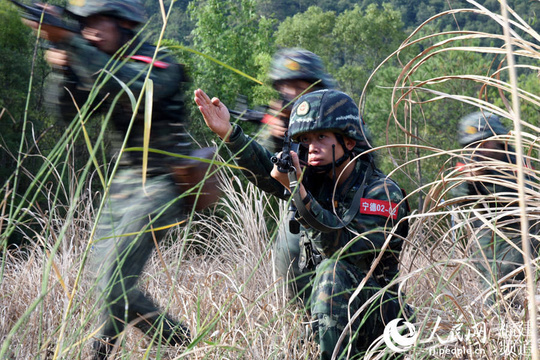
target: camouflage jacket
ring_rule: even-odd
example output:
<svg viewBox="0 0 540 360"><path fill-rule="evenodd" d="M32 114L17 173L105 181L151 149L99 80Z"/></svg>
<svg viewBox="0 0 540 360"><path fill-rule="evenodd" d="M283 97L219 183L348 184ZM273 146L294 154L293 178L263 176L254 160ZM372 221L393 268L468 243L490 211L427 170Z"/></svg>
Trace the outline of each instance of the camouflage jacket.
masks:
<svg viewBox="0 0 540 360"><path fill-rule="evenodd" d="M492 194L500 193L517 194L516 180L517 180L514 170L518 170L514 166L516 163L516 159L514 155L509 155L505 161L500 161L501 165L498 169L492 168L488 168L482 172L482 178L478 177L478 180L464 182L452 190L452 194L455 196L493 195ZM460 162L456 163L456 167L460 173L464 173L468 165L477 163L478 167L488 165L487 161L479 161L469 160L468 157L465 159L466 163Z"/></svg>
<svg viewBox="0 0 540 360"><path fill-rule="evenodd" d="M325 258L338 256L364 270L368 270L372 261L378 254L389 235L392 237L380 270L384 270L384 277L391 278L397 274L398 257L402 246L403 238L407 236L408 228L407 221L401 221L408 213L408 205L403 199L403 193L396 183L375 169L365 183L366 183L360 206L354 218L347 227L336 231L324 232L304 226L303 236L307 236L313 245ZM310 201L308 206L311 213L319 222L327 226L336 227L341 224L340 218L349 208L357 189L361 186L368 166L373 166L369 163L358 160L352 174L337 190L335 197L336 205L336 215L332 209L333 181L329 178L325 178L317 184L306 184ZM270 161L270 152L244 134L239 126L235 126L227 144L228 148L235 156L236 162L247 169L245 173L249 180L264 191L283 199L288 197L283 186L269 175L274 165ZM392 234L391 229L399 223L397 228Z"/></svg>
<svg viewBox="0 0 540 360"><path fill-rule="evenodd" d="M66 121L71 121L77 113L77 107L81 108L87 101L92 104L91 109L99 105L97 111L104 114L111 113L111 120L121 142L126 135L133 113L133 105L122 85L126 84L137 100L143 87L156 47L146 43L136 43L129 48L121 58L112 57L100 51L77 34L67 43L58 44L60 49L67 51L70 61L70 67L53 73L49 80L47 99L56 115ZM177 63L166 53L160 52L151 70L150 80L154 81L152 123L149 147L174 153L187 154L191 146L191 141L184 129L183 123L185 112L182 84L186 79L181 65ZM135 118L127 143L127 147L142 147L144 128L144 100ZM150 153L148 163L150 175L168 172L165 165L177 162L173 158ZM129 166L141 164L142 152L128 152L122 157ZM91 91L95 85L100 91L90 99ZM106 74L113 74L109 78Z"/></svg>

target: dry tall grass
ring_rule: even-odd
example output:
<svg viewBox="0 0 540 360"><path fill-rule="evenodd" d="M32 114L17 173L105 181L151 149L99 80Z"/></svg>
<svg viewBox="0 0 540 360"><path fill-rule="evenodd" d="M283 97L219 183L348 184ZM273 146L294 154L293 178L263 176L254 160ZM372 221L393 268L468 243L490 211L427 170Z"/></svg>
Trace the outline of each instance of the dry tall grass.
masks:
<svg viewBox="0 0 540 360"><path fill-rule="evenodd" d="M395 53L388 58L398 57L404 67L392 90L392 110L388 122L388 139L396 139L401 145L383 146L381 150L398 164L394 172L406 174L418 187L412 195L422 195L424 203L411 217L412 227L402 255L404 289L418 312L416 328L418 332L415 344L407 353L413 358L506 359L538 359L538 285L539 263L538 252L530 253L529 244L538 245L540 216L540 192L538 128L539 94L526 91L518 85L517 76L521 75L527 79L540 81L540 34L503 3L500 15L489 11L476 1L468 1L470 8L452 10L433 17L417 28ZM498 139L516 149L517 165L505 164L487 159L477 163L469 175L461 173L454 165L471 156L472 150L441 149L429 137L429 127L439 126L438 130L450 137L457 132L456 120L462 115L436 112L440 102L460 104L469 111L489 111L511 121L512 131ZM524 273L526 281L509 284L502 279L489 288L483 287L478 265L483 261L478 251L478 229L471 224L474 220L483 222L483 227L491 229L511 244L502 227L512 224L522 227L521 235L524 246L517 245L526 260L520 271ZM459 31L435 32L429 30L430 23L442 16L454 16L464 12L473 13L489 22L497 22L505 36L482 32ZM508 186L512 192L462 198L452 196L451 189L469 180ZM460 54L482 54L493 62L483 73L466 73L472 68ZM428 162L435 163L440 171L432 178L422 178L421 168ZM446 74L434 71L433 62L442 64L454 73ZM507 175L478 175L481 169L495 169ZM474 95L458 92L475 84L479 91ZM522 109L527 109L528 119L521 118ZM413 51L418 44L423 50L419 53ZM503 202L504 207L492 207Z"/></svg>
<svg viewBox="0 0 540 360"><path fill-rule="evenodd" d="M141 287L164 308L184 321L191 328L195 343L187 349L156 346L138 330L132 327L124 334L118 352L118 358L127 359L153 358L158 359L241 359L307 358L316 353L313 343L305 339L304 310L299 306L285 302L282 287L273 275L267 220L274 215L268 213L267 197L251 185L244 189L237 177L224 180L225 195L215 209L222 215L201 215L191 221L191 226L175 228L148 264L141 280ZM60 346L60 359L90 358L90 339L99 327L96 318L98 311L93 298L94 279L89 275L84 276L72 302L67 324L62 323L78 270L81 265L94 215L90 197L81 200L81 217L73 222L86 225L77 227L79 232L66 235L65 240L70 246L63 247L53 258L49 281L45 279L51 249L54 240L33 238L35 245L25 251L9 251L0 290L3 295L1 305L0 335L6 347L2 358L11 359L51 358L56 347ZM53 217L59 227L51 230L51 238L58 236L64 219ZM57 344L59 329L66 325L63 344Z"/></svg>
<svg viewBox="0 0 540 360"><path fill-rule="evenodd" d="M527 263L527 283L497 286L485 291L472 255L476 252L476 237L470 222L471 215L485 219L486 227L505 216L528 220L533 225L540 221L540 190L538 128L532 121L521 119L516 107L524 104L540 110L540 97L517 87L510 77L500 76L510 71L540 72L540 35L513 13L512 26L527 34L526 38L510 31L506 40L493 34L461 32L446 32L417 37L424 24L396 52L395 56L418 43L429 42L422 52L403 60L403 71L396 81L388 129L397 128L400 145L386 145L379 151L386 156L393 156L397 166L395 172L404 172L414 179L417 165L435 159L440 165L438 176L418 184L418 190L425 198L423 207L414 211L410 218L411 230L402 254L402 272L399 281L407 301L417 311L413 325L418 333L416 341L405 353L409 359L538 359L536 337L538 320L535 309L536 282L540 264L537 257ZM271 235L267 230L267 223L280 221L278 214L272 213L265 195L250 185L246 187L227 171L224 196L214 212L198 215L186 226L174 229L147 266L140 286L164 307L187 323L196 338L188 349L155 346L133 326L126 331L117 350L119 359L311 359L317 357L317 348L306 336L305 311L295 303L287 303L281 285L272 272ZM90 340L99 328L93 281L84 265L97 210L92 206L100 202L88 188L83 178L65 191L69 204L58 204L56 189L38 187L43 196L50 199L48 209L39 208L34 201L21 201L20 211L10 211L9 207L19 208L7 186L0 192L1 226L8 224L21 228L32 246L26 249L4 249L1 278L0 358L5 359L84 359L90 356ZM522 194L521 200L495 214L476 212L449 199L448 189L463 180L452 165L463 156L458 150L440 149L421 137L412 126L411 116L429 111L429 105L444 100L456 101L494 112L520 125L504 139L523 152L530 170L508 165L510 180ZM450 62L444 55L454 52L477 52L502 56L488 74L440 75L426 78L422 70L434 56ZM442 91L433 85L448 83L458 79L483 84L477 97ZM454 10L438 16L451 16L462 11L473 11L506 27L505 17L487 11L471 0L472 10ZM38 226L29 231L25 224L9 218L9 214L29 214ZM502 47L480 46L471 41L479 37L503 40ZM511 65L510 56L525 57L534 60L526 65ZM62 166L53 160L45 171L62 173ZM494 89L499 96L499 104L492 103ZM539 235L526 231L527 242ZM506 179L488 178L488 182L500 182ZM511 103L519 99L521 105Z"/></svg>

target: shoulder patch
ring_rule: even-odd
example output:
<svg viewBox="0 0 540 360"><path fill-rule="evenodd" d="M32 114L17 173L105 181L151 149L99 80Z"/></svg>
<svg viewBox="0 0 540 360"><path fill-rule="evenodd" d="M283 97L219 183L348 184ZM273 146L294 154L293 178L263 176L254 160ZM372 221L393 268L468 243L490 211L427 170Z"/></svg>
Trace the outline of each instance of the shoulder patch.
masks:
<svg viewBox="0 0 540 360"><path fill-rule="evenodd" d="M152 57L143 55L134 55L129 57L129 59L130 59L143 62L148 64L152 63ZM171 65L170 64L157 60L156 60L153 65L155 67L163 69L167 68Z"/></svg>
<svg viewBox="0 0 540 360"><path fill-rule="evenodd" d="M398 204L391 202L387 200L379 200L362 198L360 205L360 213L364 214L373 215L377 215L391 218L396 220L398 216Z"/></svg>
<svg viewBox="0 0 540 360"><path fill-rule="evenodd" d="M458 171L463 172L465 170L466 164L462 162L458 162L456 165L456 167Z"/></svg>

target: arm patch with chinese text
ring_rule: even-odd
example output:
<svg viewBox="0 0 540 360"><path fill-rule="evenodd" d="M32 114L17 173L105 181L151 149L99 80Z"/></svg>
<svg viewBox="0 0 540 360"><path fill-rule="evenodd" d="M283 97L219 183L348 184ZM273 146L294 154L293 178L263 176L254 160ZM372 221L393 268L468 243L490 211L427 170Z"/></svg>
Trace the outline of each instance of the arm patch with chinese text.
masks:
<svg viewBox="0 0 540 360"><path fill-rule="evenodd" d="M391 202L387 200L378 200L372 199L362 198L360 204L360 213L365 214L373 215L377 215L385 217L389 217L395 220L398 218L399 205L395 203Z"/></svg>

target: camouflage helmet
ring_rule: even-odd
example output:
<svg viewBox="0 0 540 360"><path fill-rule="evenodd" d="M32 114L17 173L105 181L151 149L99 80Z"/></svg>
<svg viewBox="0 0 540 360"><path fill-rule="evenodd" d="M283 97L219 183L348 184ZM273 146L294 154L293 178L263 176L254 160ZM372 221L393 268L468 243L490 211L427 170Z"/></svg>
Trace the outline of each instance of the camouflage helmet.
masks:
<svg viewBox="0 0 540 360"><path fill-rule="evenodd" d="M137 0L69 0L69 4L67 7L67 11L77 16L85 18L94 15L106 15L138 23L144 23L147 19L143 5Z"/></svg>
<svg viewBox="0 0 540 360"><path fill-rule="evenodd" d="M295 103L291 114L289 128L289 135L294 141L298 141L298 137L302 134L310 132L321 131L330 131L350 138L356 141L356 147L366 149L370 148L367 142L363 122L359 114L359 110L355 102L346 94L341 91L326 89L312 92L301 96Z"/></svg>
<svg viewBox="0 0 540 360"><path fill-rule="evenodd" d="M326 73L324 66L320 57L309 51L298 48L287 48L277 52L272 60L271 67L269 74L269 78L274 86L276 82L284 80L304 80L313 83L320 80L319 86L323 88L335 88L335 83L332 77Z"/></svg>
<svg viewBox="0 0 540 360"><path fill-rule="evenodd" d="M459 125L459 142L463 147L477 141L486 139L496 135L503 135L508 133L507 128L500 122L499 117L492 113L488 112L475 112L461 118Z"/></svg>

